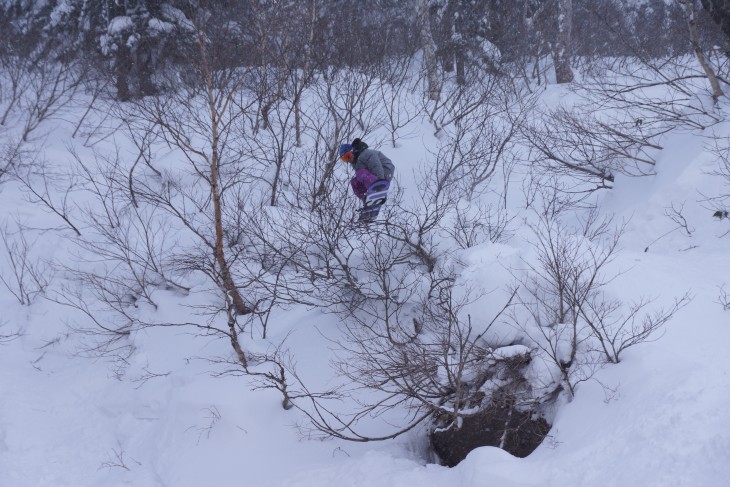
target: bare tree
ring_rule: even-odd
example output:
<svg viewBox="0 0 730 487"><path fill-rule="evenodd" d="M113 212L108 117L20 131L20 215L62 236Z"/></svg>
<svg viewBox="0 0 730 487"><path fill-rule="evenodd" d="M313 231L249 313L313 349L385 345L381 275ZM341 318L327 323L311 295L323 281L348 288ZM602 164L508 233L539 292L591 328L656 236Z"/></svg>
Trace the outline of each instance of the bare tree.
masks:
<svg viewBox="0 0 730 487"><path fill-rule="evenodd" d="M353 230L351 223L355 213L355 202L348 203L345 185L334 187L313 211L306 207L291 206L278 208L274 211L248 206L244 212L245 218L243 223L248 230L239 244L242 252L242 261L246 267L246 284L258 304L256 308L262 311L270 309L273 303L279 305L301 304L326 307L337 306L347 301L346 295L359 292L358 275L359 263L368 238L367 234L361 235ZM317 185L315 177L311 175L310 184Z"/></svg>
<svg viewBox="0 0 730 487"><path fill-rule="evenodd" d="M466 249L486 242L499 243L508 241L512 234L508 225L516 218L511 217L503 206L499 205L476 203L458 209L452 228L448 232L460 248Z"/></svg>
<svg viewBox="0 0 730 487"><path fill-rule="evenodd" d="M380 79L377 84L377 90L381 100L390 137L391 144L394 148L398 146L398 139L412 136L416 133L399 134L401 130L407 127L421 115L421 110L417 107L411 94L416 88L413 73L415 63L412 57L408 56L385 61L378 69Z"/></svg>
<svg viewBox="0 0 730 487"><path fill-rule="evenodd" d="M438 151L434 157L434 172L438 174L438 187L444 187L447 183L457 185L456 191L469 201L494 191L494 179L515 165L519 159L518 152L519 135L525 122L525 116L532 105L533 99L522 100L514 93L498 89L493 92L488 104L484 104L457 120L444 131Z"/></svg>
<svg viewBox="0 0 730 487"><path fill-rule="evenodd" d="M0 127L16 127L23 142L28 142L32 134L42 123L60 116L72 106L81 90L81 84L86 74L80 61L71 57L58 59L61 49L56 40L43 35L29 26L26 32L21 33L13 23L4 26L3 44L8 48L0 50Z"/></svg>
<svg viewBox="0 0 730 487"><path fill-rule="evenodd" d="M654 174L654 152L663 148L653 141L659 134L645 133L641 123L620 121L602 117L595 113L585 112L583 108L577 107L569 108L562 107L542 113L534 120L523 126L521 134L532 153L531 158L537 167L542 167L547 174L567 174L577 182L585 185L585 190L611 188L616 174L624 174L634 176L642 176Z"/></svg>
<svg viewBox="0 0 730 487"><path fill-rule="evenodd" d="M520 291L519 300L520 307L511 314L511 320L553 364L559 373L562 384L572 397L579 383L591 378L596 369L607 363L618 363L622 352L632 346L654 339L664 326L690 299L688 295L678 298L670 308L649 311L652 300L643 297L628 306L621 300L607 297L604 288L619 275L609 272L610 264L614 260L625 224L616 226L610 217L600 218L596 209L591 209L573 226L564 224L565 207L559 205L555 198L548 195L532 229L537 252L536 263L526 262L527 273L515 273Z"/></svg>
<svg viewBox="0 0 730 487"><path fill-rule="evenodd" d="M451 81L444 81L439 97L435 100L426 96L422 101L422 108L428 117L437 136L446 127L468 116L490 104L490 100L494 97L501 99L500 93L510 81L492 73L475 70L470 71L463 84L456 83Z"/></svg>
<svg viewBox="0 0 730 487"><path fill-rule="evenodd" d="M95 358L106 358L117 361L126 361L134 351L134 346L129 336L138 329L136 320L130 316L127 308L132 304L128 295L117 293L117 289L113 285L107 285L106 277L88 273L70 272L68 275L73 283L62 286L56 291L48 295L49 300L75 311L69 318L69 331L79 336L81 340L79 354Z"/></svg>
<svg viewBox="0 0 730 487"><path fill-rule="evenodd" d="M603 106L616 109L623 114L625 123L633 123L651 137L668 132L676 128L686 128L703 130L716 124L722 120L721 114L698 93L702 92L701 83L704 78L688 55L669 56L658 59L648 58L640 55L622 62L606 60L593 78L584 85L583 97L594 106Z"/></svg>
<svg viewBox="0 0 730 487"><path fill-rule="evenodd" d="M245 377L251 381L254 390L265 390L272 389L278 391L282 396L282 408L286 410L293 409L296 400L310 396L299 386L301 379L297 374L294 359L290 351L284 347L286 338L278 344L270 344L264 352L258 353L247 353L245 361L225 359L212 359L212 362L225 366L223 370L215 375ZM319 400L336 396L336 391L326 391L315 395Z"/></svg>
<svg viewBox="0 0 730 487"><path fill-rule="evenodd" d="M78 225L74 211L78 210L73 198L73 193L77 190L78 178L72 172L56 170L47 160L34 156L27 159L23 158L14 172L15 179L19 182L29 203L42 206L61 219L66 227L72 230L76 236L81 236L81 230Z"/></svg>
<svg viewBox="0 0 730 487"><path fill-rule="evenodd" d="M719 291L718 300L717 302L722 306L723 310L730 310L730 293L726 289L724 284L718 287Z"/></svg>
<svg viewBox="0 0 730 487"><path fill-rule="evenodd" d="M283 97L267 105L267 122L255 137L250 137L245 134L241 134L241 138L245 146L242 151L242 156L256 163L256 171L251 171L251 179L260 181L270 187L268 202L270 206L276 206L282 190L282 183L285 176L286 166L290 161L296 141L295 136L295 105Z"/></svg>
<svg viewBox="0 0 730 487"><path fill-rule="evenodd" d="M656 310L650 313L647 309L655 300L643 297L632 303L623 311L621 302L617 300L609 300L602 296L590 296L581 307L580 311L581 315L592 331L592 336L600 345L599 349L605 359L610 363L620 363L622 353L628 348L641 343L657 339L664 325L674 317L675 313L688 304L692 298L688 293L679 298L675 298L674 302L670 307Z"/></svg>
<svg viewBox="0 0 730 487"><path fill-rule="evenodd" d="M0 180L7 174L12 172L28 161L28 145L42 126L50 121L59 119L72 108L82 90L81 86L85 73L80 63L72 60L61 62L54 60L46 45L40 45L27 54L20 47L0 51Z"/></svg>
<svg viewBox="0 0 730 487"><path fill-rule="evenodd" d="M511 316L513 323L528 336L559 370L561 382L572 396L577 384L591 377L594 370L601 362L599 357L586 351L586 343L590 337L589 327L582 321L579 312L581 303L600 290L612 278L605 275L604 268L614 259L622 229L611 233L611 219L599 219L596 212L591 212L579 228L567 228L561 220L561 214L564 210L556 205L557 201L549 198L538 216L538 220L533 229L538 256L536 264L526 263L528 272L521 276L516 275L521 291L519 303L525 315L515 312Z"/></svg>
<svg viewBox="0 0 730 487"><path fill-rule="evenodd" d="M16 224L16 229L12 231L7 222L0 229L0 238L4 245L8 274L0 273L0 280L8 291L16 298L21 305L30 306L38 296L44 294L52 279L50 266L32 253L34 241L29 242L25 231L21 226Z"/></svg>
<svg viewBox="0 0 730 487"><path fill-rule="evenodd" d="M12 174L16 167L20 165L22 160L27 158L26 150L22 141L15 140L11 137L5 135L3 132L0 132L0 155L0 182L6 179L6 175Z"/></svg>
<svg viewBox="0 0 730 487"><path fill-rule="evenodd" d="M240 153L232 145L232 137L250 103L245 99L241 88L247 74L246 70L228 65L223 45L218 43L223 32L216 31L216 38L210 39L211 32L201 19L196 19L197 44L194 56L197 61L195 68L199 76L196 84L159 97L144 99L130 103L131 111L126 116L132 119L133 137L145 134L151 122L164 140L181 151L193 178L189 180L173 177L161 188L153 181L138 179L135 186L137 196L146 198L149 204L162 208L188 228L213 256L215 280L223 292L231 296L237 312L244 315L251 312L232 277L230 260L226 254L224 213L227 193L235 194L234 188L242 182L242 173L238 157Z"/></svg>
<svg viewBox="0 0 730 487"><path fill-rule="evenodd" d="M368 390L370 399L358 401L359 407L349 414L333 411L325 402L312 397L308 406L298 406L309 418L313 427L325 434L354 441L373 441L393 438L412 429L422 422L439 416L441 421L456 422L461 418L476 414L482 404L485 383L506 363L489 343L488 330L504 309L498 311L491 322L479 320L477 324L462 310L469 300L456 300L451 278L434 276L414 310L410 312L402 304L415 295L405 295L408 288L395 285L390 291L396 298L381 297L379 301L371 301L354 313L354 318L345 322L345 339L337 342L343 354L336 363L337 370L353 385L338 392L349 397L362 387ZM358 424L366 418L401 411L405 423L393 426L392 432L375 437L360 434Z"/></svg>
<svg viewBox="0 0 730 487"><path fill-rule="evenodd" d="M130 465L135 466L130 461L134 462L137 466L141 466L143 464L131 457L125 457L126 454L121 441L117 440L117 448L112 448L110 453L107 453L107 460L102 463L99 468L105 468L109 470L115 468L119 468L130 472Z"/></svg>

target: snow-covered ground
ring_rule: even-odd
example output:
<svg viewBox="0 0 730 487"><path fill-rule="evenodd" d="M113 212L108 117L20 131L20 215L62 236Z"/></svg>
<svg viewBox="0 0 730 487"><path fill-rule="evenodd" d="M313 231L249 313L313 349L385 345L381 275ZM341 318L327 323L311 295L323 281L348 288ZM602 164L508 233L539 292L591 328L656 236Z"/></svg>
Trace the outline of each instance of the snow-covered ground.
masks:
<svg viewBox="0 0 730 487"><path fill-rule="evenodd" d="M21 331L21 337L0 345L0 487L90 486L181 487L223 485L324 487L329 486L512 487L667 486L710 487L729 485L730 480L730 313L718 301L723 284L730 293L727 222L713 218L701 195L719 192L719 179L708 174L718 163L705 148L707 134L679 133L666 136L654 176L637 178L618 177L614 189L600 195L601 211L629 221L614 267L624 271L610 286L614 293L629 297L650 296L666 303L689 292L694 300L679 311L658 339L626 350L621 363L601 369L592 380L579 385L575 399L561 407L548 438L531 456L520 460L494 447L475 449L464 462L450 469L427 462L424 434L418 431L389 442L361 443L306 438L296 427L303 419L296 410L283 411L278 393L251 389L243 377L211 377L214 366L201 358L228 355L231 347L223 341L202 339L174 329L145 329L133 337L135 350L127 364L76 356L78 336L68 334L65 308L41 299L31 306L22 306L3 288L0 292L0 334ZM327 376L328 343L317 330L338 328L334 316L299 308L274 315L273 339L291 333L287 342L304 377ZM525 250L517 239L502 245L483 244L463 252L463 278L475 280L508 275L500 264ZM43 228L58 225L53 216L25 202L12 184L0 188L1 218L16 216ZM415 189L407 170L422 162L424 136L404 140L398 149L383 148L404 175L400 182L407 194ZM64 157L64 142L70 128L60 124L46 143L46 157ZM49 255L58 254L57 237L50 231L35 244ZM180 297L172 294L160 296L161 309L180 314ZM690 235L664 212L673 205L682 209ZM712 130L730 135L730 127L719 125Z"/></svg>

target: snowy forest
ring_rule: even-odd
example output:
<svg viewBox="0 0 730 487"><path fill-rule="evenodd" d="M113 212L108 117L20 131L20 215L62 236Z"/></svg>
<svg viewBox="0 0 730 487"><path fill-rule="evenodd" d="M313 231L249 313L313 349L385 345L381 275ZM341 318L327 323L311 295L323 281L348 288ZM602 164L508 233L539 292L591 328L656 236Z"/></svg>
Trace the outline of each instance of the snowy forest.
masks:
<svg viewBox="0 0 730 487"><path fill-rule="evenodd" d="M441 486L722 486L730 476L730 258L730 2L714 0L0 0L0 487L49 486ZM393 161L396 172L377 220L358 224L361 203L351 190L352 166L340 160L337 148L358 138Z"/></svg>

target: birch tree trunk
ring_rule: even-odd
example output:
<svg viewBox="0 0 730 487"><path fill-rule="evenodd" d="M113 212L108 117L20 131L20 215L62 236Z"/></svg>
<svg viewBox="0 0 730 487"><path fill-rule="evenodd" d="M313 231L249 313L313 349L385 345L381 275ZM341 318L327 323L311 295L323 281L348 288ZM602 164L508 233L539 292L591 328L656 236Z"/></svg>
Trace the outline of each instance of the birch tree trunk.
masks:
<svg viewBox="0 0 730 487"><path fill-rule="evenodd" d="M317 14L318 16L317 0L311 0L310 5L310 14L309 18L310 22L309 28L308 41L305 53L305 60L303 68L301 84L296 90L294 104L296 146L301 148L302 142L301 113L301 103L302 93L308 81L312 63L312 51L315 40L316 26Z"/></svg>
<svg viewBox="0 0 730 487"><path fill-rule="evenodd" d="M210 165L209 183L214 215L214 230L215 234L214 255L224 292L228 295L237 313L242 315L253 312L245 303L232 277L225 253L221 195L221 189L219 181L220 157L220 139L219 132L222 119L230 103L235 89L235 85L226 93L217 93L214 86L212 69L208 61L204 36L200 33L198 39L200 48L201 60L206 87L206 91L210 113L211 147L211 153L208 161Z"/></svg>
<svg viewBox="0 0 730 487"><path fill-rule="evenodd" d="M690 40L693 50L710 83L712 90L712 99L716 104L720 96L724 95L716 75L713 69L707 60L701 47L699 39L699 35L696 22L696 13L694 0L681 0L687 20Z"/></svg>
<svg viewBox="0 0 730 487"><path fill-rule="evenodd" d="M558 32L553 51L553 60L555 68L556 80L558 84L573 82L574 76L570 63L571 59L572 29L572 17L573 13L572 4L572 0L558 0Z"/></svg>
<svg viewBox="0 0 730 487"><path fill-rule="evenodd" d="M438 63L436 56L436 51L430 24L428 0L418 0L417 7L417 14L419 19L421 42L423 49L424 64L426 69L428 86L428 94L430 100L436 101L440 98L441 88L441 79L439 74Z"/></svg>

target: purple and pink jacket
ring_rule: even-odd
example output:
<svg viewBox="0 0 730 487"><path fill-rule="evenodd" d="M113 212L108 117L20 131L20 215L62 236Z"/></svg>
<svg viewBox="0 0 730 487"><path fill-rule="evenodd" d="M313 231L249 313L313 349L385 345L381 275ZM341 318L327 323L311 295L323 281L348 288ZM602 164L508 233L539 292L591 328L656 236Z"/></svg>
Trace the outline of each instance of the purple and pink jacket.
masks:
<svg viewBox="0 0 730 487"><path fill-rule="evenodd" d="M356 169L355 175L350 182L352 188L355 194L360 200L364 201L367 193L367 189L379 178L367 169L363 168Z"/></svg>

